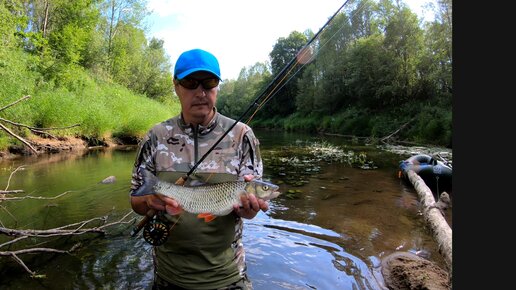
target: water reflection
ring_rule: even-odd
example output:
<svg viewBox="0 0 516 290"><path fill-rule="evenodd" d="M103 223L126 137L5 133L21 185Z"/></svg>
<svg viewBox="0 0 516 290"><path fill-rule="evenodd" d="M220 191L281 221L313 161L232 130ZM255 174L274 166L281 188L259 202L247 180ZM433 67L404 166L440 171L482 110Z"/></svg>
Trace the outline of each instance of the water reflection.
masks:
<svg viewBox="0 0 516 290"><path fill-rule="evenodd" d="M341 246L334 242L346 238L333 231L315 226L292 221L276 219L261 215L255 220L246 222L247 233L252 233L245 236L244 241L247 247L247 258L250 276L256 289L382 289L371 272L368 265L358 258L346 252Z"/></svg>

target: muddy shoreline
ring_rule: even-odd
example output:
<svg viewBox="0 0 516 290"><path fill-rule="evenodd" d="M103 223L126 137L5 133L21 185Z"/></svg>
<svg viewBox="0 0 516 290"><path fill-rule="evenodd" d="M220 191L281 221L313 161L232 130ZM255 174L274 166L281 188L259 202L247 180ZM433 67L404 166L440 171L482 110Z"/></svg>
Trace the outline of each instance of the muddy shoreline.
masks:
<svg viewBox="0 0 516 290"><path fill-rule="evenodd" d="M131 140L128 142L115 138L99 140L86 140L81 138L73 137L47 138L33 137L27 140L31 145L32 147L36 149L37 155L47 154L68 153L74 153L72 152L80 153L88 150L102 148L114 148L137 145L138 140ZM24 156L37 156L29 147L22 144L22 145L13 146L6 150L0 151L0 161L14 159Z"/></svg>

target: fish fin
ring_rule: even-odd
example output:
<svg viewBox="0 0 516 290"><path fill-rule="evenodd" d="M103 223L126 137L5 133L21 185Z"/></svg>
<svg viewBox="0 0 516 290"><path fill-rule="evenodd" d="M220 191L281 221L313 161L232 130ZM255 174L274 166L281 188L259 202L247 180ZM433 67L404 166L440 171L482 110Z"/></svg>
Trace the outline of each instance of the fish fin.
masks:
<svg viewBox="0 0 516 290"><path fill-rule="evenodd" d="M155 186L158 180L158 178L151 172L145 169L143 169L142 174L141 172L142 176L143 183L139 188L134 191L131 192L131 196L142 196L151 194L155 194L154 186Z"/></svg>
<svg viewBox="0 0 516 290"><path fill-rule="evenodd" d="M209 222L215 219L216 217L216 216L210 213L201 213L196 216L199 218L204 218L205 222Z"/></svg>

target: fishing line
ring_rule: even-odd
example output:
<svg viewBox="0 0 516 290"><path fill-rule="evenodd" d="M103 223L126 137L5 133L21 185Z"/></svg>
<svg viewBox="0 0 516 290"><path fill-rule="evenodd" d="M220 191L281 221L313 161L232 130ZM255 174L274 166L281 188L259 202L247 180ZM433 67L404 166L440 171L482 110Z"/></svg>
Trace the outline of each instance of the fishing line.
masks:
<svg viewBox="0 0 516 290"><path fill-rule="evenodd" d="M314 55L312 55L309 60L305 63L294 72L286 81L282 83L280 82L271 92L259 105L255 111L253 113L248 119L246 123L247 125L251 121L257 112L274 96L288 83L289 83L294 76L298 74L301 69L314 59ZM293 65L289 72L293 69L294 69L296 65ZM282 80L284 80L288 75L288 73L287 73ZM276 91L275 89L281 84L281 85Z"/></svg>
<svg viewBox="0 0 516 290"><path fill-rule="evenodd" d="M257 112L289 82L290 82L293 77L297 75L302 68L313 61L316 57L344 27L345 26L340 26L329 38L316 49L314 49L310 46L315 39L320 38L320 34L329 24L342 8L346 5L348 1L346 1L335 13L319 31L317 34L315 34L309 42L299 50L295 57L286 67L290 67L289 68L288 72L284 73L282 78L259 104L251 116L247 119L246 124L248 124L253 119ZM361 3L361 7L357 8L351 18L355 15L360 11L364 9L366 3ZM299 63L303 64L284 82L285 79L295 67L299 65ZM308 59L304 59L309 52L310 56ZM269 84L265 91L272 85ZM281 75L284 70L278 74ZM297 62L292 62L297 59Z"/></svg>
<svg viewBox="0 0 516 290"><path fill-rule="evenodd" d="M254 116L268 101L270 99L286 85L300 70L302 68L313 60L314 58L313 50L309 43L308 43L299 50L295 57L298 60L291 67L284 75L283 77L258 106L246 123L248 124ZM299 63L304 64L284 82L285 79ZM307 59L305 58L308 52L311 56ZM277 87L281 85L281 87Z"/></svg>
<svg viewBox="0 0 516 290"><path fill-rule="evenodd" d="M208 150L194 165L186 174L186 175L179 178L175 183L180 185L184 184L189 177L213 150L236 125L239 122L250 112L253 107L259 107L259 102L268 90L274 83L276 88L281 82L277 82L280 78L284 79L287 74L285 72L290 69L295 64L299 51L290 61L276 76L262 92L258 96L253 102L245 111L219 138ZM310 46L311 44L322 32L350 0L346 0L328 20L300 51Z"/></svg>

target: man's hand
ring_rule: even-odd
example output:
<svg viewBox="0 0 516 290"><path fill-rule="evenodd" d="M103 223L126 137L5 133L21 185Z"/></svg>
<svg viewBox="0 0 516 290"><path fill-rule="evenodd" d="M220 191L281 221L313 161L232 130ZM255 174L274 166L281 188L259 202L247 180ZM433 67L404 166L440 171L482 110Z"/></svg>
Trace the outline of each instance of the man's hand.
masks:
<svg viewBox="0 0 516 290"><path fill-rule="evenodd" d="M179 205L176 200L159 194L148 194L150 195L139 196L135 196L131 197L131 203L133 204L133 208L137 213L145 215L149 210L161 211L165 211L171 215L176 215L182 212L182 209Z"/></svg>
<svg viewBox="0 0 516 290"><path fill-rule="evenodd" d="M264 212L268 210L269 206L268 207L268 202L261 199L256 198L255 194L243 194L240 196L242 207L237 204L233 206L235 214L243 218L250 219L254 218L260 210L264 211ZM255 177L252 175L247 175L243 177L245 181L250 181Z"/></svg>

